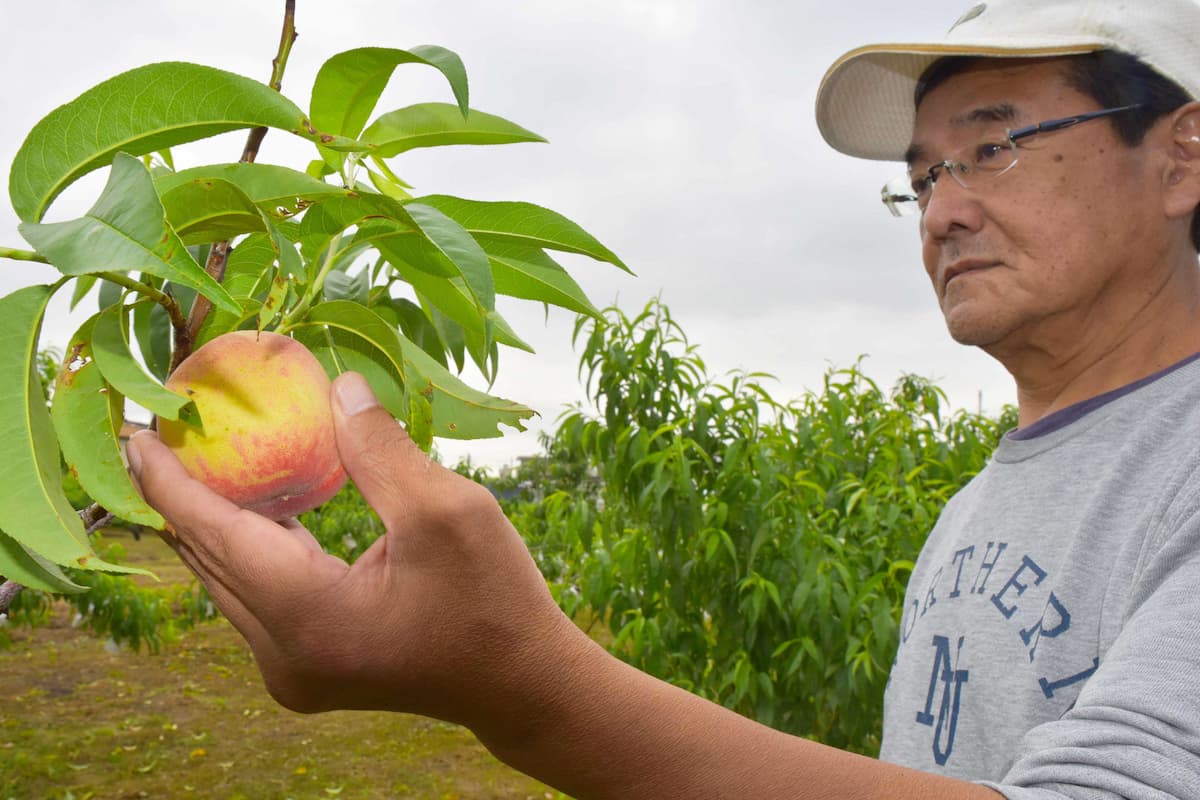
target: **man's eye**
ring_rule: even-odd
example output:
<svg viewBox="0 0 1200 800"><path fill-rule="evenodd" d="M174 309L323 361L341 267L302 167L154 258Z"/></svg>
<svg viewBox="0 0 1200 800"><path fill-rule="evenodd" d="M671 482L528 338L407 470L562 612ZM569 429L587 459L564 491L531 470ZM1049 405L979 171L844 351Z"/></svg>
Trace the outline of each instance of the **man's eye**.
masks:
<svg viewBox="0 0 1200 800"><path fill-rule="evenodd" d="M914 194L920 197L928 192L932 184L932 182L928 175L920 175L922 176L912 178L911 183Z"/></svg>
<svg viewBox="0 0 1200 800"><path fill-rule="evenodd" d="M987 164L999 160L1008 149L1003 143L986 142L977 146L975 153L975 164Z"/></svg>

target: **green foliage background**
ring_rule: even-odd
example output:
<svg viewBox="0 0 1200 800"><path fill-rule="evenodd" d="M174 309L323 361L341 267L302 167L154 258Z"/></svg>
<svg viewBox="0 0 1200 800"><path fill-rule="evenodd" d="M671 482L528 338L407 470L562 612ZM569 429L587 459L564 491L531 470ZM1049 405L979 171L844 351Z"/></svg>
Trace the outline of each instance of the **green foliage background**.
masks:
<svg viewBox="0 0 1200 800"><path fill-rule="evenodd" d="M510 516L526 537L561 606L578 619L598 620L610 630L612 652L650 673L780 729L873 756L879 748L882 696L895 649L905 584L919 549L945 501L982 468L1002 433L1016 424L1014 408L997 418L947 410L945 393L924 379L906 375L887 393L855 366L828 371L821 389L786 404L771 397L762 374L738 373L716 380L663 303L655 300L632 319L613 307L599 321L580 319L581 369L594 407L564 414L543 455L522 464L501 487Z"/></svg>

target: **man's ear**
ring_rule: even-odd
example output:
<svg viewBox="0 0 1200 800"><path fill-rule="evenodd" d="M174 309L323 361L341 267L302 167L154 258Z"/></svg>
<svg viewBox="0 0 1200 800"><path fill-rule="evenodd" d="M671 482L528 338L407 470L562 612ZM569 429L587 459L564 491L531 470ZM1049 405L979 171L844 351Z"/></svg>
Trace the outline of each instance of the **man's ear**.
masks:
<svg viewBox="0 0 1200 800"><path fill-rule="evenodd" d="M1167 183L1165 194L1166 211L1169 216L1191 216L1200 204L1200 102L1191 102L1175 111L1171 116L1171 157L1166 178Z"/></svg>

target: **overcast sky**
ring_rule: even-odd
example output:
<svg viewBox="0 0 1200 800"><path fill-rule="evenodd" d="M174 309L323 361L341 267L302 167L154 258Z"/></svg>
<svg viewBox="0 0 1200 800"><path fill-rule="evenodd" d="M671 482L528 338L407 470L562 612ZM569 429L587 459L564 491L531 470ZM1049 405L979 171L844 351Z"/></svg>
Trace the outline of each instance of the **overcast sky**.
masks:
<svg viewBox="0 0 1200 800"><path fill-rule="evenodd" d="M631 313L659 293L715 373L741 368L775 374L772 393L782 400L817 386L829 365L846 366L865 353L867 374L888 386L903 371L936 379L958 407L994 409L1015 398L1009 375L982 352L957 345L948 338L920 261L914 219L892 219L878 200L878 188L898 171L898 165L850 159L830 149L816 132L814 94L825 69L843 52L865 43L940 37L970 3L965 0L929 0L904 4L875 0L837 4L772 0L691 0L576 2L557 0L402 2L297 0L297 40L284 80L284 94L306 109L313 76L326 57L353 47L437 44L458 52L469 71L472 107L508 118L545 136L551 143L417 150L392 160L393 168L421 193L444 193L482 200L525 200L563 212L608 245L636 272L636 278L585 258L563 260L598 307L615 302ZM40 117L105 78L147 62L191 60L266 81L278 41L283 0L126 0L120 3L0 0L0 83L0 164L5 175L20 142ZM500 298L499 310L538 353L503 352L496 392L540 411L535 427L551 426L566 404L582 398L570 338L572 315L553 309L547 323L540 305ZM451 101L445 81L431 68L399 67L377 112L425 101ZM477 463L497 465L537 449L536 434L511 432L499 441L438 444L447 461L469 453ZM175 148L177 167L237 159L245 134L237 133L199 147ZM308 144L273 130L267 137L258 160L303 168L311 156ZM46 219L68 219L87 209L103 182L101 171L60 197ZM53 270L5 260L0 263L0 293L53 278ZM68 318L64 302L53 308L42 343L61 346L82 316ZM23 247L11 205L0 202L0 245ZM478 375L468 370L466 380L482 388Z"/></svg>

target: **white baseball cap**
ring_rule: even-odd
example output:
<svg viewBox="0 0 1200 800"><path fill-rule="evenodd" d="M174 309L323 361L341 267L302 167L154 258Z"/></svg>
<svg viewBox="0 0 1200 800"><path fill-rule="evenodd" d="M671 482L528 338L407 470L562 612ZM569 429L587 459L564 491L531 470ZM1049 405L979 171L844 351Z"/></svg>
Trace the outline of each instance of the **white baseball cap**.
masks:
<svg viewBox="0 0 1200 800"><path fill-rule="evenodd" d="M990 0L973 6L953 24L942 41L869 45L847 52L829 68L818 91L816 109L818 127L829 145L844 153L868 159L902 161L911 138L915 119L914 93L918 79L933 62L945 56L1016 57L1041 57L1080 54L1108 49L1129 53L1184 89L1193 98L1200 97L1200 2L1189 0Z"/></svg>

